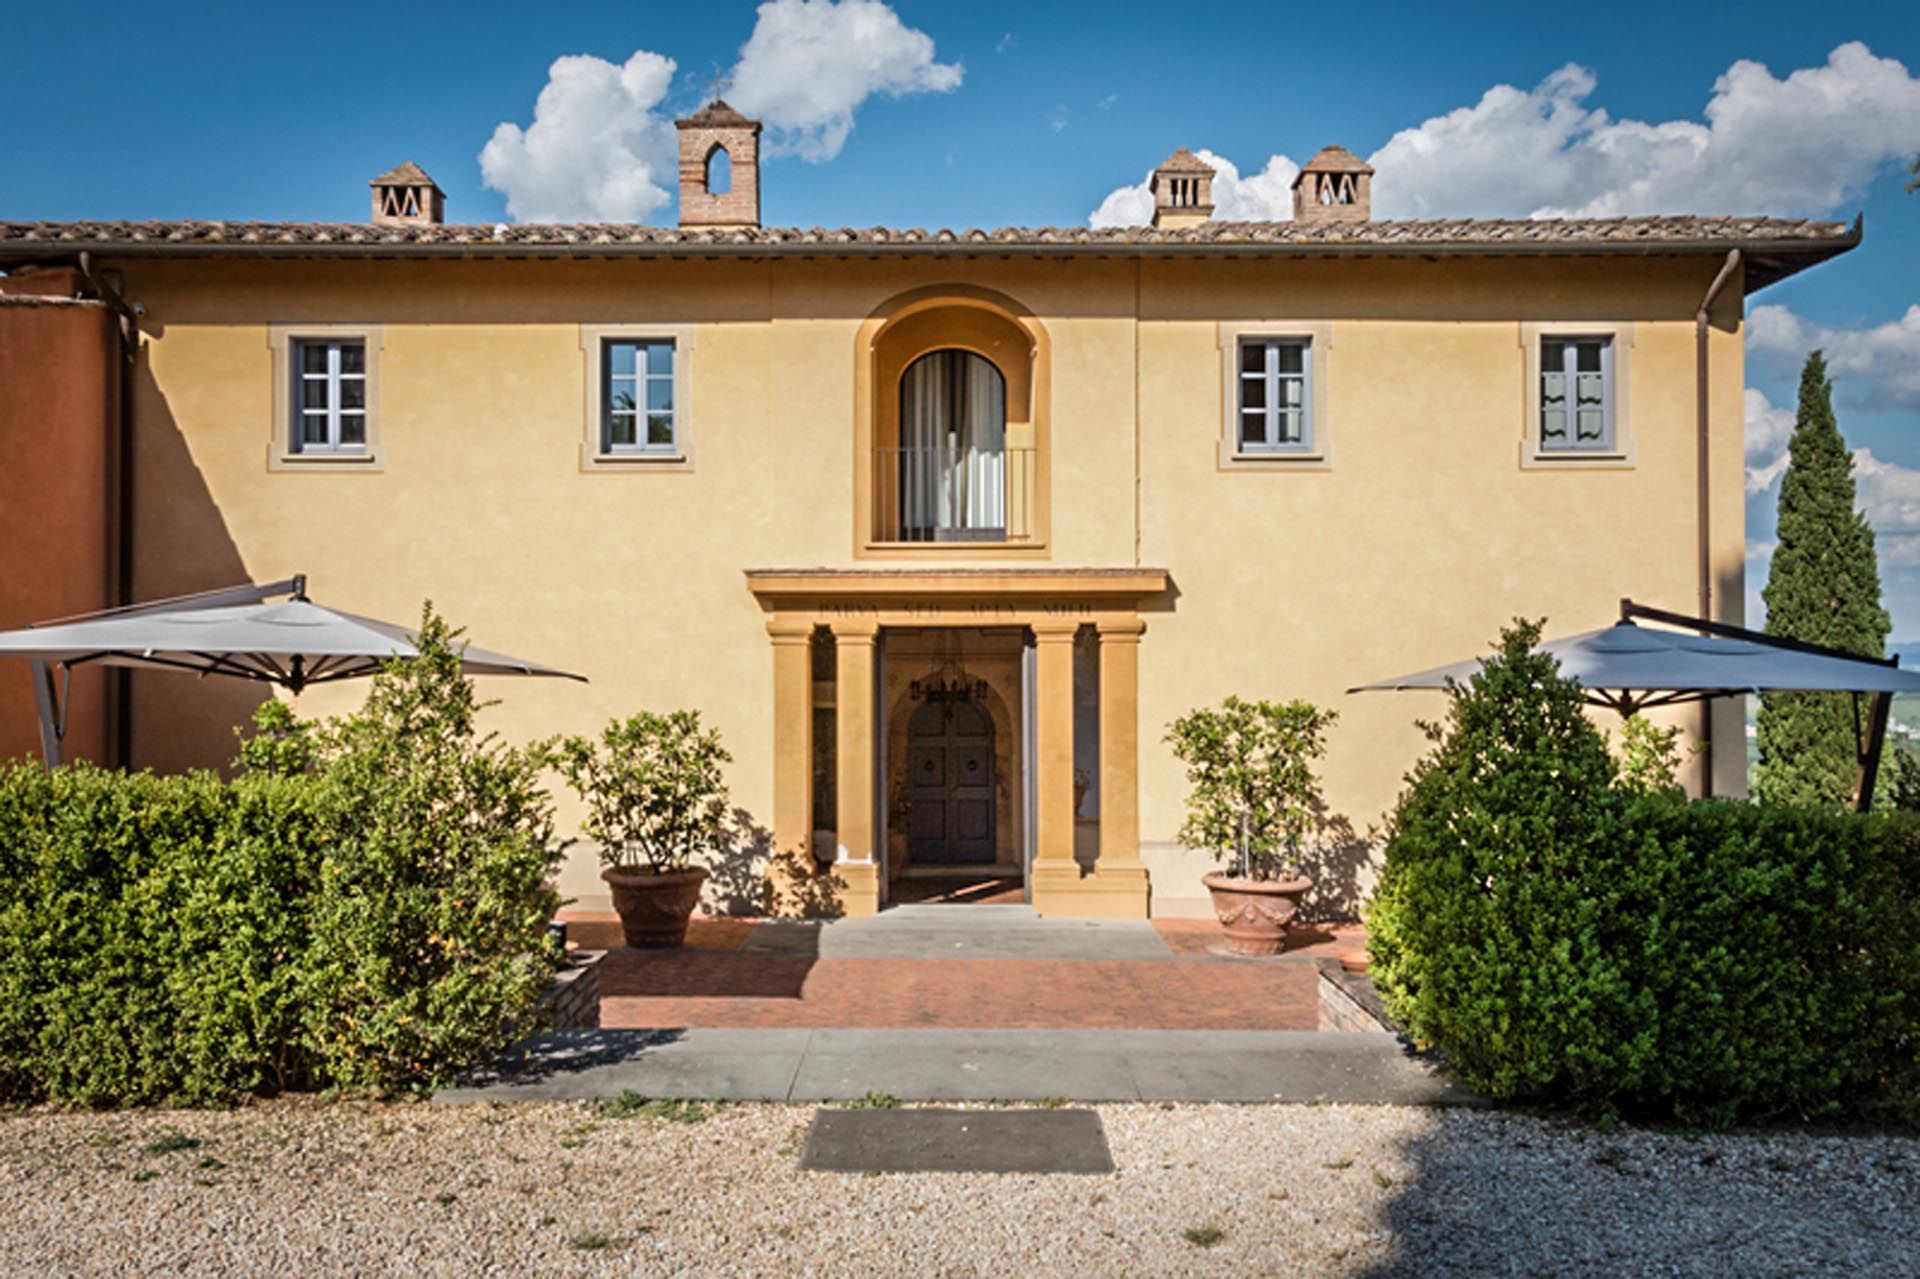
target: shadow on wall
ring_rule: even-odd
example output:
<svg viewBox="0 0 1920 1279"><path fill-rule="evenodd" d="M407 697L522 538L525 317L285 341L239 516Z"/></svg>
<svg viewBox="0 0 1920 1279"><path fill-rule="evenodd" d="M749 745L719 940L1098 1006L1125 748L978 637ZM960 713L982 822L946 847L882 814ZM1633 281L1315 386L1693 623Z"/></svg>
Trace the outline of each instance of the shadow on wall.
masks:
<svg viewBox="0 0 1920 1279"><path fill-rule="evenodd" d="M132 463L133 509L129 550L134 603L243 584L250 580L244 561L143 355L135 376L136 426ZM253 710L270 694L263 685L240 679L202 678L168 672L134 672L131 676L131 767L172 773L198 767L226 769L236 752L235 730L248 724Z"/></svg>
<svg viewBox="0 0 1920 1279"><path fill-rule="evenodd" d="M736 806L731 813L722 847L709 865L711 874L703 892L702 909L713 914L814 919L836 918L844 913L842 898L847 882L796 850L774 851L772 831L756 822L748 810Z"/></svg>
<svg viewBox="0 0 1920 1279"><path fill-rule="evenodd" d="M1303 903L1303 920L1318 922L1358 920L1362 906L1377 874L1376 860L1381 843L1380 832L1370 825L1362 835L1345 814L1333 814L1323 802L1316 805L1317 835L1302 851L1299 859L1303 873L1313 881L1313 888Z"/></svg>

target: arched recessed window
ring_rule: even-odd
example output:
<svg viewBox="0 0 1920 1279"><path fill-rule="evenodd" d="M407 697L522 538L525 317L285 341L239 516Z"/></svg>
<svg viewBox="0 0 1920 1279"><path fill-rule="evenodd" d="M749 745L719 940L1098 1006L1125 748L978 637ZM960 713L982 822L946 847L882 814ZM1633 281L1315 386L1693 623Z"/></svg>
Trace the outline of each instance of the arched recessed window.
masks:
<svg viewBox="0 0 1920 1279"><path fill-rule="evenodd" d="M729 194L732 186L732 163L730 155L724 146L716 146L709 152L706 163L705 184L707 192L711 194Z"/></svg>
<svg viewBox="0 0 1920 1279"><path fill-rule="evenodd" d="M1007 532L1007 486L1006 453L1007 393L1005 377L991 361L971 351L941 348L918 357L907 368L901 378L897 478L902 541L1001 541Z"/></svg>

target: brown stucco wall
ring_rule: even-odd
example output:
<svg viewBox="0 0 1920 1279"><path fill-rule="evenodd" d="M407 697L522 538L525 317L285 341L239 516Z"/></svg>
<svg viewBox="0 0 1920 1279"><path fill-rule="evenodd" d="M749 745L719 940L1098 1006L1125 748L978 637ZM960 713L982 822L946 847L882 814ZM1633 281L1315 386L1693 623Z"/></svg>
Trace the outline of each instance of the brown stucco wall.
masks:
<svg viewBox="0 0 1920 1279"><path fill-rule="evenodd" d="M117 387L115 318L102 304L73 301L70 278L63 272L0 279L0 630L112 604L113 457ZM100 671L80 671L72 679L66 757L102 760L110 745L106 678ZM0 661L0 758L40 754L36 707L28 663Z"/></svg>

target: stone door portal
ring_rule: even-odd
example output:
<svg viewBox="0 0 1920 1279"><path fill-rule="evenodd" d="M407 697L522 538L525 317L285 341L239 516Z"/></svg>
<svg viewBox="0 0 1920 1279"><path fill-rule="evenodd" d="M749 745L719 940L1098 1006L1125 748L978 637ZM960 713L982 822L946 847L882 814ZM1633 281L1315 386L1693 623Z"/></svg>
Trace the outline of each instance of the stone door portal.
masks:
<svg viewBox="0 0 1920 1279"><path fill-rule="evenodd" d="M908 861L920 865L979 865L995 863L994 727L986 710L973 700L945 697L929 700L915 712L908 724Z"/></svg>

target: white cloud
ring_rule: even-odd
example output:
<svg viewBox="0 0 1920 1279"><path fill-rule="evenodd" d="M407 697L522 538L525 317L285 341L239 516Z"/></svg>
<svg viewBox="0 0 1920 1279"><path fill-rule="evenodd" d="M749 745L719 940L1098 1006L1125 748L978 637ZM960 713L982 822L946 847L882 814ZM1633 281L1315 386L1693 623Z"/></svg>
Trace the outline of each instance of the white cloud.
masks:
<svg viewBox="0 0 1920 1279"><path fill-rule="evenodd" d="M1746 550L1745 573L1745 625L1752 627L1763 627L1766 613L1762 590L1769 574L1772 556L1777 546L1777 540L1749 541Z"/></svg>
<svg viewBox="0 0 1920 1279"><path fill-rule="evenodd" d="M1796 375L1809 351L1823 349L1837 394L1848 402L1879 409L1920 410L1920 304L1911 305L1900 318L1869 328L1833 328L1810 321L1779 304L1756 305L1748 318L1747 347L1782 375Z"/></svg>
<svg viewBox="0 0 1920 1279"><path fill-rule="evenodd" d="M1883 169L1910 156L1920 135L1920 82L1896 59L1876 57L1863 43L1836 46L1825 63L1777 78L1760 62L1739 60L1717 79L1700 119L1616 120L1603 108L1588 104L1599 83L1591 70L1570 62L1527 91L1505 83L1488 89L1478 101L1398 132L1368 159L1376 170L1373 207L1378 217L1609 216L1642 213L1824 213L1859 195Z"/></svg>
<svg viewBox="0 0 1920 1279"><path fill-rule="evenodd" d="M1746 493L1753 494L1769 489L1784 471L1788 460L1787 446L1795 425L1794 411L1772 405L1765 394L1755 388L1746 388L1744 401L1745 419Z"/></svg>
<svg viewBox="0 0 1920 1279"><path fill-rule="evenodd" d="M1878 559L1883 568L1911 568L1920 566L1920 470L1878 459L1869 448L1859 448L1853 454L1858 505L1875 530Z"/></svg>
<svg viewBox="0 0 1920 1279"><path fill-rule="evenodd" d="M1242 177L1235 163L1205 148L1194 153L1216 171L1212 187L1216 219L1232 221L1280 220L1290 218L1292 205L1291 185L1299 167L1286 155L1271 155L1263 169L1249 177ZM1139 184L1120 187L1109 193L1088 220L1091 226L1140 226L1152 222L1151 170Z"/></svg>
<svg viewBox="0 0 1920 1279"><path fill-rule="evenodd" d="M1887 535L1920 534L1920 470L1877 458L1870 449L1863 447L1852 451L1858 506L1878 533Z"/></svg>
<svg viewBox="0 0 1920 1279"><path fill-rule="evenodd" d="M767 127L767 155L792 154L817 164L836 157L853 129L855 111L870 97L950 92L960 85L964 71L959 63L936 63L934 40L923 32L906 26L890 6L878 0L769 0L758 7L756 24L729 78L726 99L745 114L761 119Z"/></svg>
<svg viewBox="0 0 1920 1279"><path fill-rule="evenodd" d="M1718 78L1700 120L1615 120L1603 109L1586 105L1598 82L1591 71L1571 63L1526 92L1502 84L1487 91L1479 102L1398 133L1374 155L1376 206L1384 216L1610 216L1640 213L1824 213L1861 192L1886 165L1910 154L1920 133L1920 84L1901 63L1853 42L1836 47L1824 65L1799 69L1779 80L1761 63L1740 59Z"/></svg>
<svg viewBox="0 0 1920 1279"><path fill-rule="evenodd" d="M676 63L661 55L640 49L621 66L586 54L555 59L535 104L532 123L524 129L510 122L500 123L478 157L485 185L506 194L509 215L522 222L639 221L670 202L677 146L671 121L659 108L672 81Z"/></svg>
<svg viewBox="0 0 1920 1279"><path fill-rule="evenodd" d="M1857 506L1875 532L1878 557L1883 567L1920 567L1920 470L1878 458L1868 447L1852 450ZM1772 485L1786 465L1784 440L1772 456L1765 484L1755 485L1752 461L1756 454L1750 434L1747 490L1750 494ZM1748 581L1763 582L1775 542L1749 542L1748 553ZM1755 397L1765 402L1757 392L1748 391L1749 433L1752 429ZM1768 406L1767 414L1785 416L1789 432L1792 424L1791 413Z"/></svg>
<svg viewBox="0 0 1920 1279"><path fill-rule="evenodd" d="M672 203L677 175L677 143L671 112L665 105L677 64L661 54L640 49L621 65L587 54L555 59L534 106L532 124L500 123L478 157L485 185L506 195L509 216L524 222L643 221ZM932 38L903 24L882 0L770 0L762 5L725 91L733 105L767 125L766 155L793 154L817 163L837 156L853 127L855 112L869 97L952 91L963 78L960 65L936 63Z"/></svg>

